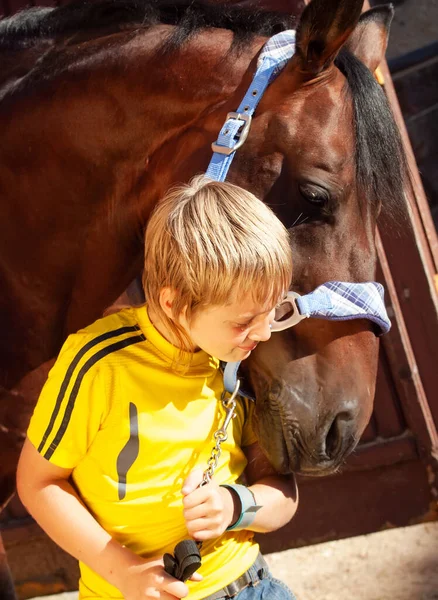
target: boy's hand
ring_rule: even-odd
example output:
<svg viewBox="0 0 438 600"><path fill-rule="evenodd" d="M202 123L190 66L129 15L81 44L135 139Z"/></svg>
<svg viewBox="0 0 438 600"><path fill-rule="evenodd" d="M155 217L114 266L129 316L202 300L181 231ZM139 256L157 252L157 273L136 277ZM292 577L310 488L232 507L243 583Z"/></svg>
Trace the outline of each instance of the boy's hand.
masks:
<svg viewBox="0 0 438 600"><path fill-rule="evenodd" d="M213 480L209 483L199 488L203 478L203 473L201 469L195 469L189 475L184 482L182 489L183 496L183 504L184 508L183 513L185 519L188 532L195 540L200 541L217 538L222 535L227 528L234 520L234 502L231 492L226 488L221 487Z"/></svg>
<svg viewBox="0 0 438 600"><path fill-rule="evenodd" d="M140 558L138 563L129 567L124 573L122 582L117 585L125 600L174 600L187 597L189 591L186 584L179 581L164 571L163 558L145 560ZM203 578L196 573L189 579L193 581L199 581Z"/></svg>

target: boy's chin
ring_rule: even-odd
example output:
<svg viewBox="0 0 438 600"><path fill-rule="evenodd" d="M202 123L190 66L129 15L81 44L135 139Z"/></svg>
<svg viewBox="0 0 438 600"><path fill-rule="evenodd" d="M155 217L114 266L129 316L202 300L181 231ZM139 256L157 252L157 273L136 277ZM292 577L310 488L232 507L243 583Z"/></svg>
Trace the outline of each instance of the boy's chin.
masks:
<svg viewBox="0 0 438 600"><path fill-rule="evenodd" d="M240 361L244 360L249 357L252 351L253 350L243 349L238 347L234 349L235 350L231 353L233 357L229 359L229 362L236 361Z"/></svg>
<svg viewBox="0 0 438 600"><path fill-rule="evenodd" d="M222 362L236 362L244 360L250 356L252 350L246 350L236 347L226 354L220 355L216 355L216 358Z"/></svg>

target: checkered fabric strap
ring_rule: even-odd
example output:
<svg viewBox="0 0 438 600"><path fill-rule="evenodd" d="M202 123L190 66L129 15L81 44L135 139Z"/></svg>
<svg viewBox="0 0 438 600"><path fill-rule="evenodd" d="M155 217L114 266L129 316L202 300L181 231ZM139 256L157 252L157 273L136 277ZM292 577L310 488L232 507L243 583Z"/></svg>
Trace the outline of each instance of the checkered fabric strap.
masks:
<svg viewBox="0 0 438 600"><path fill-rule="evenodd" d="M217 181L224 181L237 149L243 144L250 130L252 116L268 85L272 82L295 52L295 31L287 30L276 35L269 39L264 46L259 56L257 67L253 80L236 112L229 113L216 142L212 145L213 155L206 173L207 177Z"/></svg>
<svg viewBox="0 0 438 600"><path fill-rule="evenodd" d="M367 319L375 323L379 328L379 335L386 334L390 330L391 325L384 302L384 289L382 285L376 282L355 283L332 281L323 284L307 295L298 297L296 302L301 314L310 317L340 321L356 319Z"/></svg>
<svg viewBox="0 0 438 600"><path fill-rule="evenodd" d="M283 304L291 304L293 309L292 314L283 320L275 321L272 325L272 331L282 331L295 325L307 317L339 321L357 319L367 319L378 325L378 335L386 334L391 329L391 323L384 302L384 289L382 285L376 282L355 283L332 281L323 284L310 293L302 296L294 292L289 292L285 299ZM224 369L224 387L230 394L234 390L240 362L227 363ZM254 400L251 395L239 389L239 394Z"/></svg>

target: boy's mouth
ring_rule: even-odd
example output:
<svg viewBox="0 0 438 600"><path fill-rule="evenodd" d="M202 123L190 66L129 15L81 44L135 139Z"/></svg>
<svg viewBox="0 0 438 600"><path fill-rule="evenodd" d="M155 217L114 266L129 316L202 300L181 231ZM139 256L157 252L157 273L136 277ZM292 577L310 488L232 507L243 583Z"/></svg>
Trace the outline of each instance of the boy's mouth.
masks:
<svg viewBox="0 0 438 600"><path fill-rule="evenodd" d="M248 346L239 346L239 349L244 350L242 351L248 352L253 350L257 347L257 343L253 343L252 345Z"/></svg>

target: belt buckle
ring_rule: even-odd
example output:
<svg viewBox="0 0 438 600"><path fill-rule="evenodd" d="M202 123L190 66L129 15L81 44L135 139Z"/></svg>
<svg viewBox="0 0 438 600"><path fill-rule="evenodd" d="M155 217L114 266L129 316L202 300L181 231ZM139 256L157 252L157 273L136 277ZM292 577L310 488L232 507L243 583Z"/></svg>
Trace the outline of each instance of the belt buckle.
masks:
<svg viewBox="0 0 438 600"><path fill-rule="evenodd" d="M267 566L263 558L260 560L260 555L251 567L235 580L223 588L227 598L232 599L243 590L251 585L254 585L261 582L265 577L266 579ZM257 579L255 581L250 574L250 570L256 568Z"/></svg>
<svg viewBox="0 0 438 600"><path fill-rule="evenodd" d="M224 589L226 596L224 596L228 599L231 599L236 597L239 593L248 587L252 582L251 580L247 581L243 586L237 585L237 583L240 579L239 577L236 581L232 582L227 586Z"/></svg>
<svg viewBox="0 0 438 600"><path fill-rule="evenodd" d="M235 598L240 592L251 585L254 585L259 583L269 575L269 567L261 554L259 554L254 563L238 578L217 592L206 598L205 600L221 600L226 599L226 600ZM257 578L255 579L251 576L250 572L253 568L255 571Z"/></svg>

